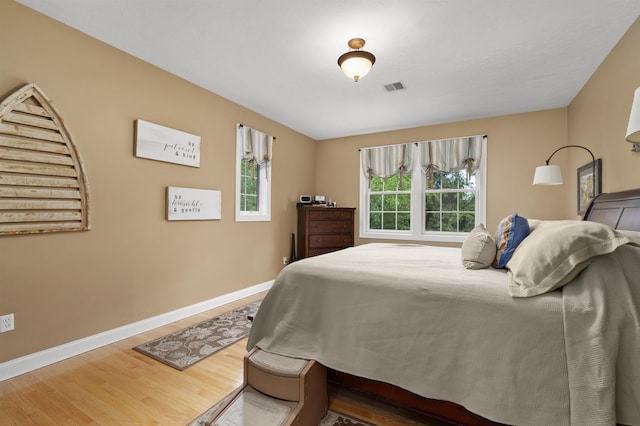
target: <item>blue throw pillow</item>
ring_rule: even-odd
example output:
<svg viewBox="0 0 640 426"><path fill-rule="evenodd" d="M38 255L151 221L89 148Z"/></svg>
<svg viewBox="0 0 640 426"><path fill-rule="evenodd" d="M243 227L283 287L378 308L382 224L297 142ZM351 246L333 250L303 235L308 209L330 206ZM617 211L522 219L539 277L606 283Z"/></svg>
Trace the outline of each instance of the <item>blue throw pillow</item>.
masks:
<svg viewBox="0 0 640 426"><path fill-rule="evenodd" d="M511 258L517 247L530 233L529 223L527 219L518 215L517 213L513 213L502 220L498 226L494 238L496 245L496 257L492 265L495 268L504 268Z"/></svg>

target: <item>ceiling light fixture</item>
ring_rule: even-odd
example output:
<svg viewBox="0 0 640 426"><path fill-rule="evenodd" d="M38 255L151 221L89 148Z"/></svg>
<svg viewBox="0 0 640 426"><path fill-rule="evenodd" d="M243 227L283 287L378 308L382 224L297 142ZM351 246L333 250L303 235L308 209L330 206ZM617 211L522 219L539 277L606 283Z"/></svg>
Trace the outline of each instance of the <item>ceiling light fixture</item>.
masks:
<svg viewBox="0 0 640 426"><path fill-rule="evenodd" d="M375 56L369 52L361 50L365 44L365 40L361 38L356 38L349 40L348 45L351 50L341 55L338 59L338 64L346 76L352 79L356 82L362 77L364 77L370 70L375 62Z"/></svg>

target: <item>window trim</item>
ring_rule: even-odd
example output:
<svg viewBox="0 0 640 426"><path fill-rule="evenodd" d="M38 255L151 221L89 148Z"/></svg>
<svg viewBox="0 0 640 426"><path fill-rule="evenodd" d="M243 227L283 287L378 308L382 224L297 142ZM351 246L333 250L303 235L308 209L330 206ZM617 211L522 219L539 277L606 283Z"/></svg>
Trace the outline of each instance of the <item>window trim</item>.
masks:
<svg viewBox="0 0 640 426"><path fill-rule="evenodd" d="M468 232L423 232L425 203L423 194L425 190L426 181L419 165L414 166L412 173L411 212L411 229L407 231L387 230L368 230L369 216L369 207L368 196L369 182L367 177L363 174L361 159L359 159L360 180L359 193L359 238L366 239L387 239L413 241L460 243L464 241L469 234ZM486 223L486 198L487 176L487 141L485 137L482 141L482 160L476 172L476 195L475 224ZM419 162L419 156L415 156L413 161Z"/></svg>
<svg viewBox="0 0 640 426"><path fill-rule="evenodd" d="M236 176L235 201L235 222L271 221L271 164L265 165L258 168L259 172L258 177L259 182L258 195L259 211L254 212L241 210L241 177L242 145L239 134L237 132L236 143L236 168L235 172Z"/></svg>

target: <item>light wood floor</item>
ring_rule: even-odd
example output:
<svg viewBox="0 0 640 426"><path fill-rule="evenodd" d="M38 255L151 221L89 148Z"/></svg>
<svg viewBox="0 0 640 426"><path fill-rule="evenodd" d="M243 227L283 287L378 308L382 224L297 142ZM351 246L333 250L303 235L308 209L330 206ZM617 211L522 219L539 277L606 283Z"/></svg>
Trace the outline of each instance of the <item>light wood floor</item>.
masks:
<svg viewBox="0 0 640 426"><path fill-rule="evenodd" d="M205 320L262 298L265 294L258 294L77 356L14 378L0 382L0 425L185 425L233 390L242 383L242 362L245 352L246 338L181 372L134 351L133 347ZM337 389L330 390L330 408L379 425L441 425L436 423Z"/></svg>

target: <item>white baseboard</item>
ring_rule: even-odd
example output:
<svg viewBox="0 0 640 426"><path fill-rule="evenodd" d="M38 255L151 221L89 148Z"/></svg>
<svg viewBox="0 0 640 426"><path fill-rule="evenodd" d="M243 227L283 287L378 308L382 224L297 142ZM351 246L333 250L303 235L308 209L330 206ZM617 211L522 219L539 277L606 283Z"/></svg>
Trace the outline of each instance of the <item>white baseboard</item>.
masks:
<svg viewBox="0 0 640 426"><path fill-rule="evenodd" d="M273 280L267 282L172 311L84 338L8 361L0 363L0 381L8 379L86 352L118 341L190 316L215 308L269 289L273 285Z"/></svg>

